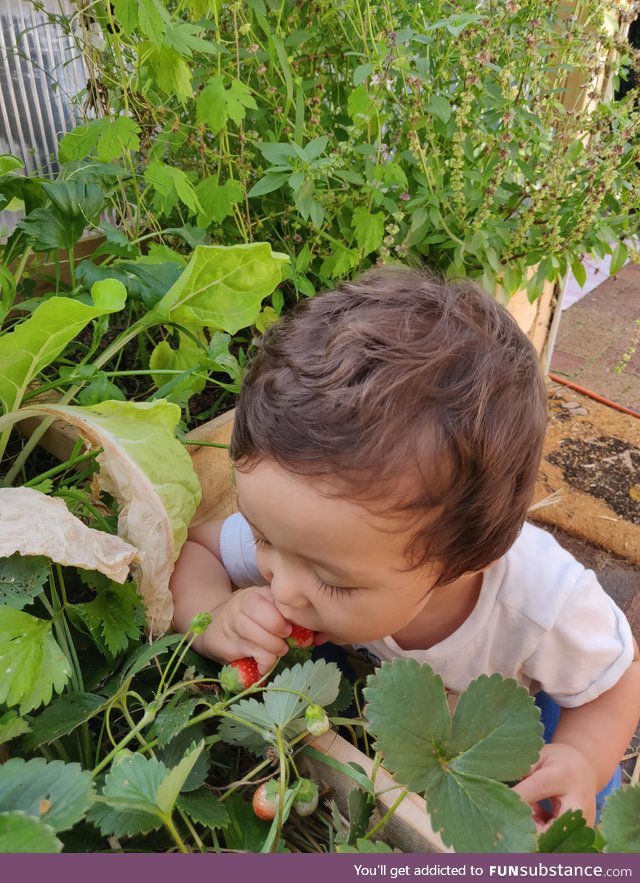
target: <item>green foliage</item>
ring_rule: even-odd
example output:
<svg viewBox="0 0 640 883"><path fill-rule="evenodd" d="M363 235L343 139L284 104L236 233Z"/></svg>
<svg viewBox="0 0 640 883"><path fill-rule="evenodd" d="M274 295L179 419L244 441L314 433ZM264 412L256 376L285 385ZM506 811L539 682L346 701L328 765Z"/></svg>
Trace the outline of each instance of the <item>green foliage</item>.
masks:
<svg viewBox="0 0 640 883"><path fill-rule="evenodd" d="M49 560L41 556L29 556L23 557L17 553L7 558L0 558L0 603L16 609L21 609L32 602L40 593L47 580L49 573Z"/></svg>
<svg viewBox="0 0 640 883"><path fill-rule="evenodd" d="M602 812L601 830L606 842L605 851L609 852L640 853L640 786L634 785L625 787L613 793L607 800Z"/></svg>
<svg viewBox="0 0 640 883"><path fill-rule="evenodd" d="M69 605L68 612L73 622L86 628L99 649L110 659L128 647L130 641L139 639L145 620L140 598L135 585L131 583L120 585L105 578L98 581L96 596L93 601Z"/></svg>
<svg viewBox="0 0 640 883"><path fill-rule="evenodd" d="M41 757L26 761L21 758L11 758L0 767L0 812L19 811L44 822L56 832L68 829L83 817L95 798L93 782L90 772L82 770L78 764L55 761L48 763Z"/></svg>
<svg viewBox="0 0 640 883"><path fill-rule="evenodd" d="M512 680L504 680L499 675L481 676L463 692L451 719L442 680L429 667L412 660L397 660L382 665L375 675L369 676L364 693L369 725L377 739L376 748L384 752L385 763L401 784L424 794L435 828L440 831L444 842L460 851L487 852L531 851L535 843L535 829L530 809L504 782L517 781L528 772L542 744L539 713L527 691ZM414 709L410 723L397 710L402 707Z"/></svg>
<svg viewBox="0 0 640 883"><path fill-rule="evenodd" d="M55 835L54 830L36 818L26 815L20 811L0 812L0 854L11 853L57 853L62 851L62 843Z"/></svg>
<svg viewBox="0 0 640 883"><path fill-rule="evenodd" d="M553 822L550 827L539 836L537 851L541 853L581 853L598 852L594 845L596 831L588 827L581 812L567 811Z"/></svg>

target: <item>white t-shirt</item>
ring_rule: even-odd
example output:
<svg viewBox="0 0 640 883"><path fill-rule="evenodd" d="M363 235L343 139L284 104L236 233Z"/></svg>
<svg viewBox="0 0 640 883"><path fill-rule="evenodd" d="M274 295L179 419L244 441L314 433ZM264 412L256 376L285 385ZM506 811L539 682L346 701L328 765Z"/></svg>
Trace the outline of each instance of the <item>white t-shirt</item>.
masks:
<svg viewBox="0 0 640 883"><path fill-rule="evenodd" d="M458 694L481 674L499 673L505 677L512 677L533 692L543 688L560 706L571 707L583 705L615 685L632 662L634 649L632 636L626 617L601 587L593 571L586 569L549 534L537 527L525 524L517 540L505 555L484 572L481 592L472 613L455 632L439 643L425 650L404 650L389 636L362 646L368 653L381 661L402 657L428 664L441 675L448 690ZM220 543L223 563L235 585L244 586L263 582L256 565L255 548L248 525L237 513L223 524Z"/></svg>

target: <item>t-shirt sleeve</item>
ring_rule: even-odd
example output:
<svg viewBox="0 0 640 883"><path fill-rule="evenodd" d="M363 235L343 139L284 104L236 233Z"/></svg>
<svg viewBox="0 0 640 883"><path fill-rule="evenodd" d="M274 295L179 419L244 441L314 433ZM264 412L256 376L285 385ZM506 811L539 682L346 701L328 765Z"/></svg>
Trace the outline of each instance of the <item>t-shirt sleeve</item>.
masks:
<svg viewBox="0 0 640 883"><path fill-rule="evenodd" d="M264 585L265 581L257 567L255 542L250 526L244 517L239 513L234 513L223 522L220 535L220 552L223 565L233 584L240 588L257 585Z"/></svg>
<svg viewBox="0 0 640 883"><path fill-rule="evenodd" d="M600 585L593 571L585 570L562 605L555 623L545 633L523 667L523 672L533 680L560 705L564 707L576 707L587 703L613 687L631 664L634 653L633 638L626 617Z"/></svg>

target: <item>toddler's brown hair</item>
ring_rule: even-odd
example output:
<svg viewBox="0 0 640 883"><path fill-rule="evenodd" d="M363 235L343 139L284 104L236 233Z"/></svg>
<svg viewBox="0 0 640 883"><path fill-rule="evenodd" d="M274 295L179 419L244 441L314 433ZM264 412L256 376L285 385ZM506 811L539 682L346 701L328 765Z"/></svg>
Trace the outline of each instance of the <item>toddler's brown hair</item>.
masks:
<svg viewBox="0 0 640 883"><path fill-rule="evenodd" d="M507 310L467 280L444 280L426 272L397 267L381 267L304 302L267 330L243 380L231 443L231 459L240 468L248 469L261 458L270 458L290 474L329 480L338 495L363 502L371 511L402 515L398 525L411 527L413 537L406 550L408 568L437 562L440 586L466 573L481 570L503 555L517 538L530 504L542 449L546 420L546 396L536 352Z"/></svg>

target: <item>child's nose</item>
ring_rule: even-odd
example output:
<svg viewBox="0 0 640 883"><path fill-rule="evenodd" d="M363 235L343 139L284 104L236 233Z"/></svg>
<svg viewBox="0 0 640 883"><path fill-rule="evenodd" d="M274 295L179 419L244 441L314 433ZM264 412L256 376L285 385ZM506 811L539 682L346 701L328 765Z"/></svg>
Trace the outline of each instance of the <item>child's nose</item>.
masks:
<svg viewBox="0 0 640 883"><path fill-rule="evenodd" d="M296 578L295 573L288 572L282 568L276 568L272 575L270 585L272 594L278 606L294 609L300 609L309 605L300 587L300 580Z"/></svg>

